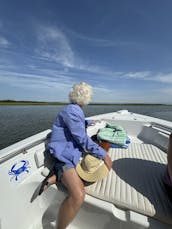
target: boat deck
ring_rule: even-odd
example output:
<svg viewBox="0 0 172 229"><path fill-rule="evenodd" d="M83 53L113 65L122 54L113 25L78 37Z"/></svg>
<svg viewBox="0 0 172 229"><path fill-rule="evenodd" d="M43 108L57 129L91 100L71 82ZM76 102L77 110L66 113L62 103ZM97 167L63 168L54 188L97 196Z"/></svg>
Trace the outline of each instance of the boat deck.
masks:
<svg viewBox="0 0 172 229"><path fill-rule="evenodd" d="M109 207L113 204L116 208L125 212L130 212L130 217L132 212L144 217L146 218L140 219L140 223L147 227L144 221L147 218L147 225L151 224L151 219L158 220L161 224L165 223L167 228L171 228L172 222L172 205L168 198L162 181L165 170L166 169L167 157L166 153L155 146L151 144L146 144L136 138L132 138L132 142L129 146L128 149L112 148L108 152L113 161L113 166L107 178L106 178L99 182L86 186L86 191L87 195L86 200L86 204L97 199L100 209L98 210L106 208L106 203L110 204ZM46 198L46 202L51 195L50 203L52 201L43 216L42 221L37 223L35 228L32 224L32 229L42 229L41 224L48 225L48 226L42 228L54 228L56 216L57 216L57 205L59 202L54 199L54 201L51 200L56 196L55 192L58 190L58 195L62 195L60 199L65 197L66 191L59 184L57 187L54 185L43 194L41 198ZM77 216L74 222L78 222L80 216ZM72 225L78 225L74 223L68 228L76 228ZM89 197L93 198L90 201ZM123 217L122 215L117 218ZM82 215L82 209L80 214ZM89 228L83 226L83 228ZM40 224L40 227L37 225ZM93 205L94 210L94 202Z"/></svg>
<svg viewBox="0 0 172 229"><path fill-rule="evenodd" d="M111 116L107 115L107 120L113 124L121 125L126 129L131 141L128 149L112 148L108 152L113 162L113 166L108 176L101 181L85 187L87 194L83 205L74 221L69 225L69 229L77 228L88 229L102 229L106 228L135 229L147 228L154 229L172 229L172 205L168 198L167 194L162 181L164 173L166 169L168 140L172 125L166 125L162 122L158 121L156 124L152 124L151 120L136 120L135 115L133 120L123 120L120 113L120 120L117 120L117 116L113 114L114 119L110 120ZM50 186L40 197L38 194L40 183L48 172L49 163L46 162L46 150L47 136L50 132L50 129L13 145L3 150L1 157L0 178L3 184L1 188L2 193L0 200L2 208L0 208L0 228L5 229L13 228L24 229L54 229L59 207L67 193L63 186L59 184ZM15 175L9 175L9 171L18 165L23 160L28 161L28 173L26 170L16 179ZM96 134L99 129L104 127L106 120L94 126L89 127L88 132L90 136ZM21 218L24 223L21 223Z"/></svg>
<svg viewBox="0 0 172 229"><path fill-rule="evenodd" d="M132 143L128 149L110 149L109 154L113 161L113 165L108 177L101 181L86 187L86 190L88 194L106 201L110 202L123 209L130 210L140 213L144 215L153 217L163 222L172 224L172 206L171 202L170 202L163 184L163 176L165 172L166 168L167 160L166 153L161 150L155 146L150 144L146 144Z"/></svg>

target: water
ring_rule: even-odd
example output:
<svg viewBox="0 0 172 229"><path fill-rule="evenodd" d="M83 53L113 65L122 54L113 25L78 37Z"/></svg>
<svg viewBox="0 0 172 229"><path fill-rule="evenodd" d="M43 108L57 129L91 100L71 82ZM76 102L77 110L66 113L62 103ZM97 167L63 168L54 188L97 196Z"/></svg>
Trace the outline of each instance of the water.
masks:
<svg viewBox="0 0 172 229"><path fill-rule="evenodd" d="M51 129L52 125L57 114L64 106L0 106L0 149L4 148L14 143L32 135L40 132L47 129ZM130 106L124 105L116 106L112 106L87 106L84 110L86 116L90 116L105 113L112 112L123 109L126 109L132 112L143 114L167 120L172 121L172 106L165 106L167 105L161 106Z"/></svg>

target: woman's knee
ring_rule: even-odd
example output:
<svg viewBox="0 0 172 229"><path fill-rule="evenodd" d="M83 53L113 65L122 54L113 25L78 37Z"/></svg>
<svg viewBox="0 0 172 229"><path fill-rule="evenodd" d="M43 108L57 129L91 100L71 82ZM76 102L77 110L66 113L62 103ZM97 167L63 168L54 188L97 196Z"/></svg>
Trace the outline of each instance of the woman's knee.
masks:
<svg viewBox="0 0 172 229"><path fill-rule="evenodd" d="M84 188L77 187L75 191L72 193L70 194L69 192L70 197L72 198L76 205L80 205L84 202L85 196L85 192Z"/></svg>
<svg viewBox="0 0 172 229"><path fill-rule="evenodd" d="M63 173L62 182L64 183L68 190L68 193L70 201L72 201L74 204L79 206L80 205L83 203L85 196L85 192L84 185L82 181L77 174L75 169L72 168Z"/></svg>

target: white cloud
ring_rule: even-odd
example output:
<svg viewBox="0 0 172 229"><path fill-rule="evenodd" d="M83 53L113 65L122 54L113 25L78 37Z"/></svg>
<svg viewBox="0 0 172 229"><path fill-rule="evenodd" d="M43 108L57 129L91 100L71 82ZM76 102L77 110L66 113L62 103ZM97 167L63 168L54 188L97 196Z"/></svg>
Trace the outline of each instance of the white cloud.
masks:
<svg viewBox="0 0 172 229"><path fill-rule="evenodd" d="M36 49L36 52L39 56L49 60L50 61L56 62L66 67L73 67L74 65L74 54L68 40L63 32L58 29L59 28L50 27L40 26L37 31L38 45Z"/></svg>
<svg viewBox="0 0 172 229"><path fill-rule="evenodd" d="M130 88L125 88L111 89L106 86L100 85L93 87L94 90L93 99L94 102L109 103L145 103L146 101L150 101L150 94L146 93L144 92L146 91L141 92L141 90L138 95L138 91L135 91ZM157 97L157 93L156 96L154 94L151 98L151 102L158 102Z"/></svg>
<svg viewBox="0 0 172 229"><path fill-rule="evenodd" d="M40 100L51 101L55 100L60 101L67 101L68 97L68 93L71 87L74 83L78 82L78 79L74 77L64 73L60 74L60 71L44 69L43 68L41 72L39 69L38 73L23 73L11 70L7 71L4 70L0 70L0 84L6 85L7 87L18 88L18 91L23 90L29 91L35 95L35 101L38 97ZM133 90L133 88L123 88L119 87L115 89L107 85L105 81L109 82L109 78L106 79L106 81L95 78L94 83L92 84L94 92L93 95L93 102L107 102L111 103L142 102L148 101L157 103L158 102L167 103L171 103L172 93L172 88L169 86L159 88L145 91L146 90Z"/></svg>
<svg viewBox="0 0 172 229"><path fill-rule="evenodd" d="M107 74L109 75L113 73L107 70L109 69L102 68L101 66L90 65L88 60L82 59L82 57L76 56L75 52L72 48L68 39L64 32L63 32L59 29L56 27L37 26L37 35L38 43L36 48L35 51L38 58L43 61L47 61L54 62L59 64L64 68L65 72L67 72L69 67L70 68L77 71L78 70L80 71L101 74Z"/></svg>
<svg viewBox="0 0 172 229"><path fill-rule="evenodd" d="M135 45L136 43L136 42L132 41L128 41L114 40L104 39L97 37L90 37L86 35L80 34L82 33L75 32L75 31L65 27L64 29L65 31L76 39L79 39L87 42L87 44L91 46L108 47L117 47L122 46ZM138 44L138 41L137 43Z"/></svg>
<svg viewBox="0 0 172 229"><path fill-rule="evenodd" d="M4 47L5 48L9 46L10 44L10 43L5 37L1 36L0 37L0 47Z"/></svg>
<svg viewBox="0 0 172 229"><path fill-rule="evenodd" d="M130 78L133 79L152 81L155 81L165 83L171 84L172 82L172 72L168 73L159 73L148 71L142 71L138 72L134 72L122 73L118 74L122 77L124 77L130 79Z"/></svg>
<svg viewBox="0 0 172 229"><path fill-rule="evenodd" d="M54 73L55 75L55 70L54 72L50 71L49 73L47 68L47 70L43 70L42 73L38 74L33 74L23 73L11 71L0 70L0 85L4 87L2 88L7 88L6 93L1 94L1 97L4 98L8 97L9 93L10 93L9 88L14 89L18 92L12 99L17 98L17 99L21 99L25 98L26 100L31 98L32 96L32 100L53 101L68 101L68 94L70 89L73 84L77 82L76 79L69 76L65 75L56 74L56 77L52 76L48 76ZM43 74L44 71L45 74Z"/></svg>
<svg viewBox="0 0 172 229"><path fill-rule="evenodd" d="M139 72L129 72L123 75L130 78L141 79L148 79L146 78L150 77L151 73L150 71L143 71Z"/></svg>
<svg viewBox="0 0 172 229"><path fill-rule="evenodd" d="M60 28L54 27L38 26L37 29L37 36L38 42L37 46L35 50L37 57L43 61L46 61L55 62L61 65L68 71L67 67L68 68L71 68L75 70L83 71L98 74L112 76L117 73L115 73L109 69L98 65L93 65L89 63L89 60L82 59L82 57L77 55L76 55L75 51L71 46L66 34L59 29ZM100 39L83 37L83 39L87 39L91 41L92 42L99 43L103 46L107 46L112 45L111 41ZM82 35L78 35L76 36L81 36L82 38Z"/></svg>
<svg viewBox="0 0 172 229"><path fill-rule="evenodd" d="M24 87L22 88L27 88L31 87L32 88L59 88L59 86L63 88L66 87L71 87L71 86L74 82L72 78L68 76L63 75L59 75L59 74L54 77L48 76L48 71L46 72L47 74L43 75L42 73L41 75L34 73L36 74L29 74L11 71L0 70L0 82L15 86ZM50 74L52 73L50 70Z"/></svg>
<svg viewBox="0 0 172 229"><path fill-rule="evenodd" d="M164 83L172 83L172 73L165 74L161 73L162 74L158 74L155 78L155 80L157 80Z"/></svg>

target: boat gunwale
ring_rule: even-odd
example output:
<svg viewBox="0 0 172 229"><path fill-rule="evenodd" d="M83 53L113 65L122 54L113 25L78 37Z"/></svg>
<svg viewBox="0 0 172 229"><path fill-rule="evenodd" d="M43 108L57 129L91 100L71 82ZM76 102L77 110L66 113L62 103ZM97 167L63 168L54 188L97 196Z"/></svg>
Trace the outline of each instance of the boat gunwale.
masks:
<svg viewBox="0 0 172 229"><path fill-rule="evenodd" d="M0 164L1 164L6 161L19 154L22 153L24 154L27 153L27 150L41 143L47 139L47 135L52 131L49 129L46 130L32 136L22 140L7 147L1 150L0 151Z"/></svg>

